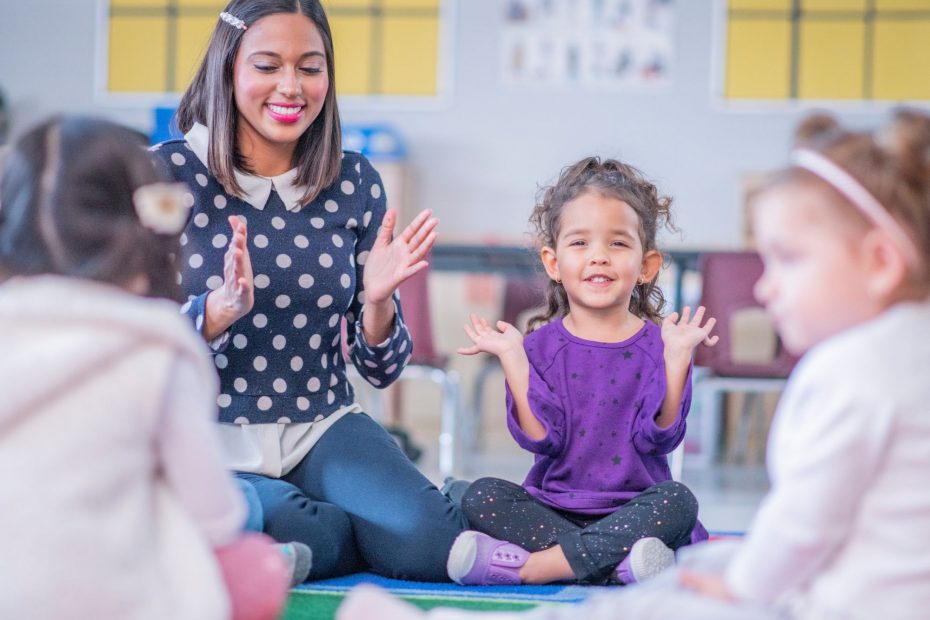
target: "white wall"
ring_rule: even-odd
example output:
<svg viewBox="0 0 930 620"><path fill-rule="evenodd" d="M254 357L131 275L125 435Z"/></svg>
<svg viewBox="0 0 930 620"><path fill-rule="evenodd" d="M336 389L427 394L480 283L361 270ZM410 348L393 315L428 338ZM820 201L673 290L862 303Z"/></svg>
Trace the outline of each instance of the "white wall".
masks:
<svg viewBox="0 0 930 620"><path fill-rule="evenodd" d="M562 166L590 153L619 157L642 169L675 199L676 218L683 234L665 240L668 246L736 247L742 236L740 178L743 173L773 168L783 163L791 130L804 111L797 107L771 108L766 112L726 111L711 96L713 0L678 0L677 60L672 87L659 91L594 92L512 91L501 86L499 37L503 0L458 0L456 6L454 90L449 107L437 110L377 111L343 108L344 122L389 122L398 127L409 143L411 175L407 189L418 207L432 206L441 218L443 233L454 238L495 236L515 239L524 233L538 183L552 182ZM93 79L96 0L0 0L0 84L12 105L14 134L54 111L98 112L148 132L152 123L149 109L100 105L93 99ZM877 108L847 107L841 114L851 124L871 124L882 116Z"/></svg>

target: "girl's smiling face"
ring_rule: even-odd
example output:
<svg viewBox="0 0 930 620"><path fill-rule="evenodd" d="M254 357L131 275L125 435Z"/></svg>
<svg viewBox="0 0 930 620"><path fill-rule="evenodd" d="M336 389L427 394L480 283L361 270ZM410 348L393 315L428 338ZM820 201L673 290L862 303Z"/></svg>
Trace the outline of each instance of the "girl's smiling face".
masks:
<svg viewBox="0 0 930 620"><path fill-rule="evenodd" d="M624 201L593 191L588 191L563 205L560 217L559 232L555 248L543 248L542 259L550 277L561 281L567 295L572 313L581 310L612 312L628 310L633 289L650 266L646 266L638 213ZM659 254L654 251L645 255Z"/></svg>
<svg viewBox="0 0 930 620"><path fill-rule="evenodd" d="M296 143L321 112L330 83L323 40L317 27L308 17L298 13L281 13L267 16L250 25L242 37L235 61L233 73L235 101L239 115L237 140L240 153L261 173L266 161L285 162L285 170L291 166Z"/></svg>

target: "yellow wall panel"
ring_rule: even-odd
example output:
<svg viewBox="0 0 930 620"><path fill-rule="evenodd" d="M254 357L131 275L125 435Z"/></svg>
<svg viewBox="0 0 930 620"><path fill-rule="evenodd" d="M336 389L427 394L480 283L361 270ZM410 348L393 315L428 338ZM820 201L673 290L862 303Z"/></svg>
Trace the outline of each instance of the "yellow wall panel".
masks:
<svg viewBox="0 0 930 620"><path fill-rule="evenodd" d="M112 92L161 92L165 91L166 71L166 20L162 18L142 17L110 17L108 90Z"/></svg>
<svg viewBox="0 0 930 620"><path fill-rule="evenodd" d="M930 100L930 72L928 72L926 59L930 58L930 21L877 21L875 28L874 79L873 97L877 99L897 99Z"/></svg>
<svg viewBox="0 0 930 620"><path fill-rule="evenodd" d="M217 18L213 16L205 17L188 16L178 21L177 28L177 47L174 72L175 80L174 91L181 92L186 90L202 60Z"/></svg>
<svg viewBox="0 0 930 620"><path fill-rule="evenodd" d="M728 8L731 10L751 10L755 11L762 10L769 11L774 10L789 11L792 7L792 0L728 0Z"/></svg>
<svg viewBox="0 0 930 620"><path fill-rule="evenodd" d="M900 10L923 11L930 11L930 0L875 0L875 7L878 11L887 10Z"/></svg>
<svg viewBox="0 0 930 620"><path fill-rule="evenodd" d="M798 97L804 99L858 99L863 97L864 68L863 64L865 23L857 21L823 21L813 20L802 23L800 27Z"/></svg>
<svg viewBox="0 0 930 620"><path fill-rule="evenodd" d="M725 94L726 98L775 99L787 98L790 93L790 30L788 21L748 21L730 20L728 27Z"/></svg>
<svg viewBox="0 0 930 620"><path fill-rule="evenodd" d="M324 8L327 12L327 17L331 20L333 16L331 11L335 9L346 8L370 8L376 0L323 0L322 3Z"/></svg>
<svg viewBox="0 0 930 620"><path fill-rule="evenodd" d="M866 0L801 0L801 10L824 11L864 11L866 8Z"/></svg>
<svg viewBox="0 0 930 620"><path fill-rule="evenodd" d="M337 67L337 88L340 95L365 95L434 96L438 93L439 15L443 0L323 0L333 32ZM108 91L115 93L138 92L184 92L200 63L219 12L226 5L226 0L109 0L107 5L110 28L108 59ZM167 50L170 32L176 49ZM177 11L169 14L168 7L176 7Z"/></svg>
<svg viewBox="0 0 930 620"><path fill-rule="evenodd" d="M217 17L227 3L221 0L176 0L176 5L182 10L190 8L198 9L211 8L215 9Z"/></svg>
<svg viewBox="0 0 930 620"><path fill-rule="evenodd" d="M385 10L389 11L392 9L429 9L434 10L439 8L439 0L382 0L382 5Z"/></svg>
<svg viewBox="0 0 930 620"><path fill-rule="evenodd" d="M113 8L148 8L163 9L167 7L169 0L110 0L109 5Z"/></svg>
<svg viewBox="0 0 930 620"><path fill-rule="evenodd" d="M382 74L382 84L383 94L392 95L433 96L437 94L438 23L435 19L423 18L397 18L385 17L384 24Z"/></svg>
<svg viewBox="0 0 930 620"><path fill-rule="evenodd" d="M336 65L336 86L338 95L361 95L368 94L372 70L371 61L372 31L372 22L370 17L341 17L330 15L329 19L334 41L334 53Z"/></svg>

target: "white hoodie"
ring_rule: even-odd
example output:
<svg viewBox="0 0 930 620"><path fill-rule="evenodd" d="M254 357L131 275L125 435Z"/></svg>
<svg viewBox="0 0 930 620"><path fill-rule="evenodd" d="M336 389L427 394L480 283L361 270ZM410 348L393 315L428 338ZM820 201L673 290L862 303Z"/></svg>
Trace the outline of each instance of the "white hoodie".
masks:
<svg viewBox="0 0 930 620"><path fill-rule="evenodd" d="M72 278L43 276L13 279L0 286L0 582L0 618L177 619L209 620L229 617L228 602L212 549L236 539L244 517L244 504L221 462L214 428L217 381L205 346L172 303L138 297L115 287Z"/></svg>

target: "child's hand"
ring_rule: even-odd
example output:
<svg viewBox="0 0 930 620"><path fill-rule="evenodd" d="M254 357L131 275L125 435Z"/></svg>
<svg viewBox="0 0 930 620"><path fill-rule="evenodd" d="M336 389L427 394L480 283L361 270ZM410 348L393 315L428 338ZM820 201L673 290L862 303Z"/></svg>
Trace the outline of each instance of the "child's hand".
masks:
<svg viewBox="0 0 930 620"><path fill-rule="evenodd" d="M682 311L680 319L677 311L666 317L662 324L661 334L665 347L666 356L678 354L690 356L693 349L702 342L708 346L714 346L719 340L719 336L709 336L716 322L715 318L711 317L701 326L705 311L703 306L698 307L692 319L690 307L686 306Z"/></svg>
<svg viewBox="0 0 930 620"><path fill-rule="evenodd" d="M707 597L731 602L736 600L728 588L722 575L710 573L701 573L682 569L679 578L680 584L685 588Z"/></svg>
<svg viewBox="0 0 930 620"><path fill-rule="evenodd" d="M523 353L523 336L515 327L503 321L498 321L496 325L497 329L491 327L485 319L473 314L470 317L471 324L465 323L464 329L474 346L458 348L458 354L473 355L482 352L493 354L501 358L518 351Z"/></svg>

